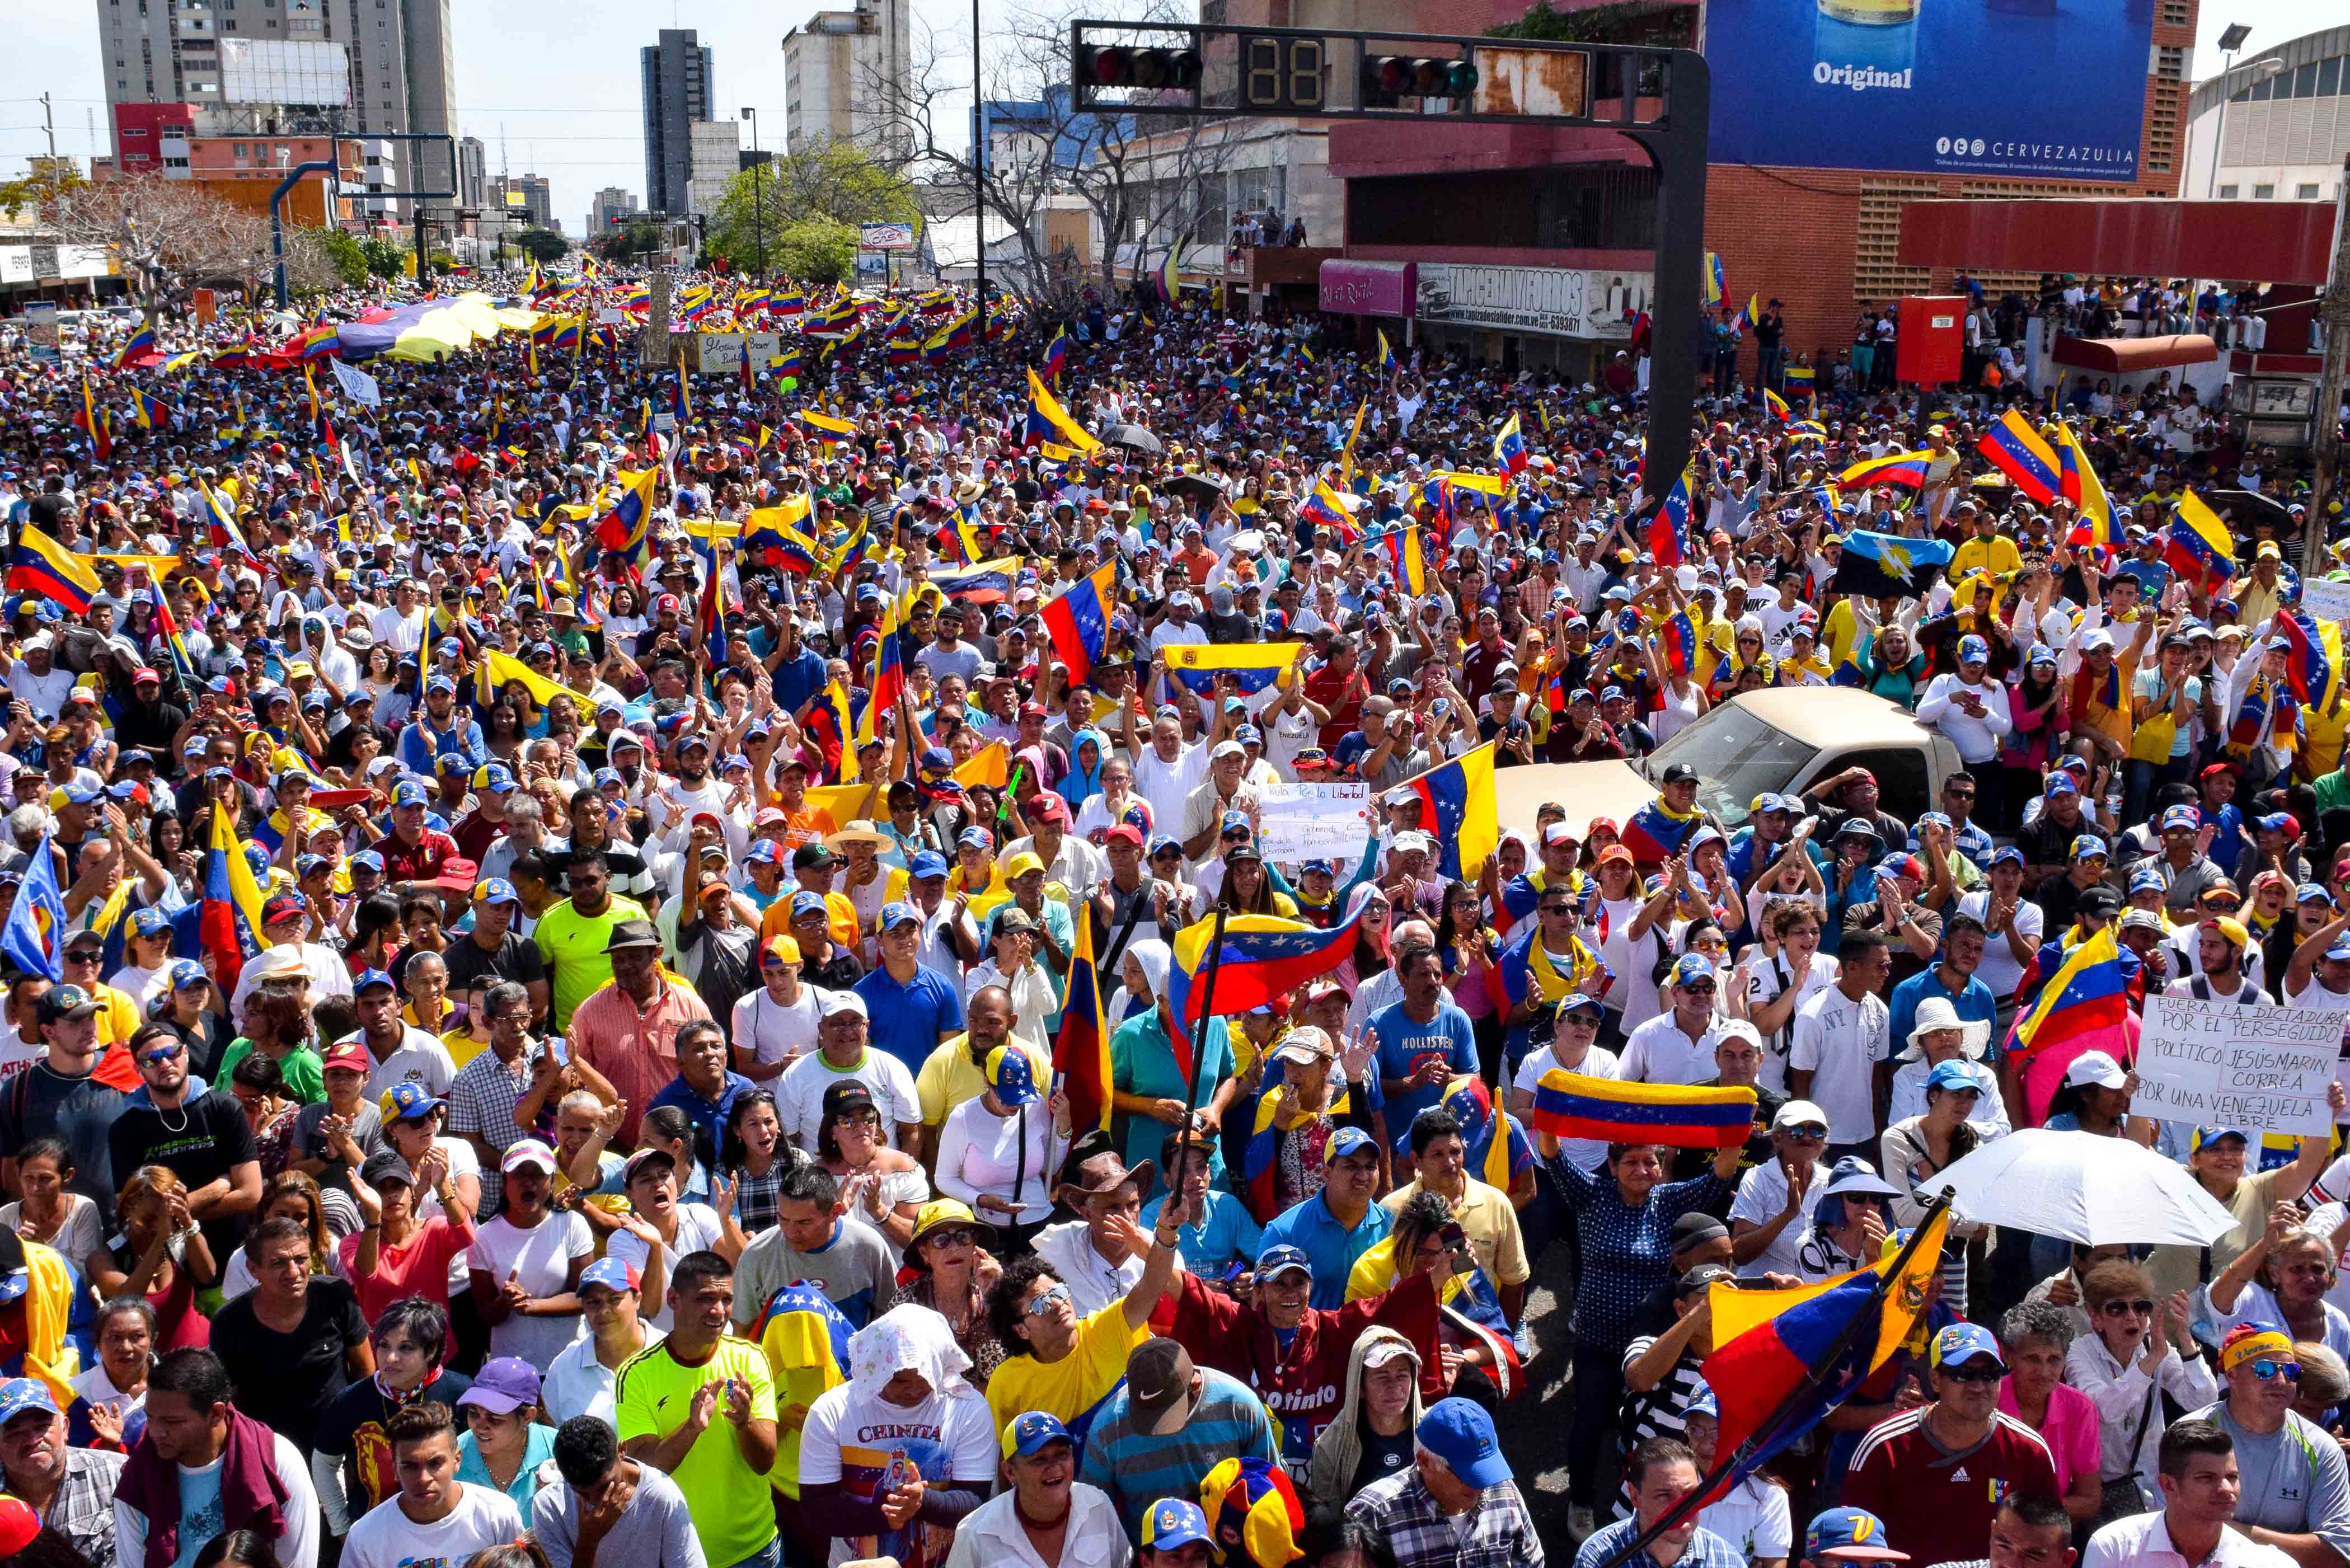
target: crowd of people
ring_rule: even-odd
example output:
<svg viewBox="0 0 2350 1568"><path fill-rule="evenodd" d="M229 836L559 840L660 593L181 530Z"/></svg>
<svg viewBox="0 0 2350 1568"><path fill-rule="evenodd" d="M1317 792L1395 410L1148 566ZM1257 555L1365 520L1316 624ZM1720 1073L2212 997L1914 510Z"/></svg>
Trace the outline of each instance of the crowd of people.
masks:
<svg viewBox="0 0 2350 1568"><path fill-rule="evenodd" d="M1106 298L937 356L884 349L971 308L954 290L850 296L702 276L731 320L779 326L798 361L696 378L584 321L639 306L640 279L598 272L492 284L550 322L349 381L244 313L94 326L59 357L0 330L0 512L8 521L0 1081L0 1545L32 1568L678 1568L1151 1564L1658 1564L2338 1563L2349 1558L2349 1164L2331 1141L2134 1116L2130 1050L2085 1053L2036 1080L2012 1025L2081 944L2115 933L2126 993L2350 1010L2350 794L2338 692L2293 692L2287 528L2314 500L2181 392L2120 393L2074 428L2127 530L2108 547L1998 482L1974 441L2024 390L1821 384L1794 410L1726 391L1704 400L1684 560L1659 562L1641 486L1638 344L1579 383L1413 352L1387 364L1339 317L1266 321ZM1796 1441L1700 1507L1738 1391L1708 1385L1715 1292L1817 1284L1878 1262L1933 1211L1918 1185L2012 1130L2042 1126L2157 1150L2235 1218L2210 1247L2094 1245L1957 1219L1914 1339ZM1595 815L1573 775L1476 865L1416 780L1488 746L1495 768L1642 759L1750 692L1856 685L1949 739L1962 765L1917 800L1859 767L1735 801L1678 750L1640 822ZM1751 1091L1752 1126L1720 1149L1562 1137L1544 1096L1590 1079ZM1191 1017L1191 929L1222 913L1347 934L1315 974L1233 1016ZM1276 787L1361 783L1369 808L1358 852L1291 860L1265 839ZM2168 508L2221 476L2274 504L2238 519L2234 573L2182 576L2165 557ZM1950 566L1887 597L1835 592L1842 542L1856 529L1950 542ZM1918 448L1929 457L1902 487L1834 487L1852 462ZM358 296L317 302L320 321L368 319Z"/></svg>

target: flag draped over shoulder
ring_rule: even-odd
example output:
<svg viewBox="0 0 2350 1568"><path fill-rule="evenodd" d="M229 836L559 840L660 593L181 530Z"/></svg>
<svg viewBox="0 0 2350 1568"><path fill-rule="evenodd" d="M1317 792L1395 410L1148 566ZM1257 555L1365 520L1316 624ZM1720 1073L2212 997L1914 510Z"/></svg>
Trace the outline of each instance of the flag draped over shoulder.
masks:
<svg viewBox="0 0 2350 1568"><path fill-rule="evenodd" d="M1922 595L1953 558L1955 549L1949 542L1856 530L1844 536L1841 556L1831 587L1834 592L1874 597L1895 597Z"/></svg>
<svg viewBox="0 0 2350 1568"><path fill-rule="evenodd" d="M1704 822L1703 813L1693 810L1686 814L1677 813L1659 796L1635 811L1625 823L1620 840L1639 865L1658 865L1676 855Z"/></svg>
<svg viewBox="0 0 2350 1568"><path fill-rule="evenodd" d="M1102 1009L1089 912L1080 909L1077 916L1068 982L1053 1052L1053 1066L1071 1104L1071 1127L1109 1128L1111 1117L1112 1065L1109 1051L1109 1030Z"/></svg>
<svg viewBox="0 0 2350 1568"><path fill-rule="evenodd" d="M1490 742L1408 781L1401 787L1412 790L1422 801L1422 829L1435 837L1441 876L1473 882L1500 842L1494 781L1495 742Z"/></svg>
<svg viewBox="0 0 2350 1568"><path fill-rule="evenodd" d="M1731 1147L1744 1143L1752 1128L1757 1098L1750 1087L1712 1088L1634 1082L1577 1075L1562 1068L1548 1071L1539 1082L1528 1121L1537 1130L1561 1137L1701 1148Z"/></svg>
<svg viewBox="0 0 2350 1568"><path fill-rule="evenodd" d="M1720 1416L1717 1469L1706 1499L1725 1494L1806 1433L1914 1337L1925 1307L1928 1286L1940 1266L1950 1212L1937 1210L1899 1251L1865 1269L1821 1284L1783 1291L1737 1289L1716 1283L1709 1292L1715 1347L1701 1365L1704 1377L1716 1395Z"/></svg>

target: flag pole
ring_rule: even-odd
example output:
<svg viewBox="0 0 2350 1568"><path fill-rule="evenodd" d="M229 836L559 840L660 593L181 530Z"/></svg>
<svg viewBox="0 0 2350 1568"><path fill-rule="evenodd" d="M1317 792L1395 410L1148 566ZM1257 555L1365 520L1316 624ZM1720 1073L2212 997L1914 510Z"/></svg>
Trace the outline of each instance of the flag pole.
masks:
<svg viewBox="0 0 2350 1568"><path fill-rule="evenodd" d="M1840 1365L1866 1329L1881 1324L1881 1311L1865 1311L1857 1313L1806 1376L1731 1455L1718 1457L1715 1466L1689 1494L1603 1564L1601 1568L1624 1568L1644 1553L1649 1544L1698 1510L1709 1496L1825 1379L1830 1371ZM1951 1204L1947 1189L1929 1199L1925 1212L1888 1269L1884 1272L1871 1298L1871 1308L1879 1307L1894 1281L1901 1276L1934 1220Z"/></svg>
<svg viewBox="0 0 2350 1568"><path fill-rule="evenodd" d="M1214 1022L1213 997L1229 911L1220 907L1214 913L1207 962L1201 977L1201 1030ZM1188 1136L1198 1105L1203 1075L1204 1042L1196 1034L1191 1044L1193 1060L1188 1084L1184 1114L1179 1131ZM1183 1179L1182 1168L1191 1158L1188 1139L1179 1142L1175 1170L1169 1172L1166 1178L1170 1198L1180 1201ZM1175 1025L1181 1028L1183 1020L1174 1019Z"/></svg>

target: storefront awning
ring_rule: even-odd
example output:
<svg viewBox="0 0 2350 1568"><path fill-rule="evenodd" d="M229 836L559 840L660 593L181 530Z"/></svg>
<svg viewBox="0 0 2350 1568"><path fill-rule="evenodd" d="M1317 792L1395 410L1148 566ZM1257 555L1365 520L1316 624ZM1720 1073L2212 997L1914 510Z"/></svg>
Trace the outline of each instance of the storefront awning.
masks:
<svg viewBox="0 0 2350 1568"><path fill-rule="evenodd" d="M2056 363L2064 367L2111 375L2129 374L2210 362L2218 358L2216 343L2204 335L2179 335L2149 337L2095 339L2059 336L2052 355Z"/></svg>

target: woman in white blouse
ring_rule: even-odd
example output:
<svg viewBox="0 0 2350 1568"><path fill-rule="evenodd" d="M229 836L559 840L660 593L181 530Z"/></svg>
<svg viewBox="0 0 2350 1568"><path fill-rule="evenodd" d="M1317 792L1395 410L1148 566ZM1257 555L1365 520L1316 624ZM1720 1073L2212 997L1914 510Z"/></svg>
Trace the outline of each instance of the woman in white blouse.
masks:
<svg viewBox="0 0 2350 1568"><path fill-rule="evenodd" d="M1069 1140L1071 1106L1065 1093L1055 1092L1047 1105L1036 1083L1037 1066L1031 1055L1015 1041L991 1051L984 1067L989 1088L951 1110L941 1127L934 1175L941 1193L967 1203L973 1212L1019 1242L1048 1219L1053 1210L1055 1179Z"/></svg>
<svg viewBox="0 0 2350 1568"><path fill-rule="evenodd" d="M2166 1302L2156 1297L2149 1276L2136 1264L2116 1260L2095 1265L2081 1282L2085 1303L2095 1332L2073 1339L2067 1352L2064 1382L2089 1397L2099 1409L2105 1519L2122 1516L2134 1483L2149 1508L2161 1497L2156 1479L2158 1445L2165 1421L2160 1400L2165 1394L2190 1410L2217 1398L2219 1384L2199 1354L2182 1357L2178 1345L2192 1346L2187 1293L2176 1293Z"/></svg>

